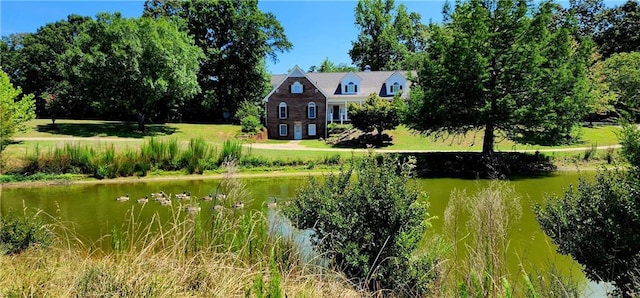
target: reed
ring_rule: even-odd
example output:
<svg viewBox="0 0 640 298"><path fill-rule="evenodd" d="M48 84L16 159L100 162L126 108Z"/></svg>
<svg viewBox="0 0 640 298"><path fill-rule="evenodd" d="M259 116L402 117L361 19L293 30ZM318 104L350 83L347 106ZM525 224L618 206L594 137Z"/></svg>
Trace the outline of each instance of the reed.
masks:
<svg viewBox="0 0 640 298"><path fill-rule="evenodd" d="M222 149L220 152L218 159L218 164L222 164L225 160L240 160L242 156L242 143L234 140L226 140L223 144Z"/></svg>
<svg viewBox="0 0 640 298"><path fill-rule="evenodd" d="M139 217L139 211L134 208L130 213L130 218L122 227L115 227L111 235L105 235L101 241L108 241L118 248L112 251L88 250L87 247L101 247L100 243L85 244L75 236L57 237L55 247L44 249L30 249L20 254L0 256L0 296L83 296L122 296L145 297L151 296L168 297L180 296L221 297L253 296L258 297L337 297L360 297L340 275L298 262L297 253L288 240L269 232L266 217L260 212L249 212L240 216L231 212L220 212L207 219L183 213L179 208L174 209L166 219L157 214L147 221ZM212 225L211 232L203 228L206 222ZM62 225L61 230L70 231L68 227Z"/></svg>
<svg viewBox="0 0 640 298"><path fill-rule="evenodd" d="M470 195L464 190L453 190L444 215L444 236L451 244L450 259L445 264L443 279L443 295L459 297L579 297L584 290L577 278L561 274L553 269L537 272L525 272L522 259L517 267L521 269L517 272L511 272L507 259L509 247L508 234L515 228L522 214L521 199L514 189L505 182L496 180L476 194Z"/></svg>

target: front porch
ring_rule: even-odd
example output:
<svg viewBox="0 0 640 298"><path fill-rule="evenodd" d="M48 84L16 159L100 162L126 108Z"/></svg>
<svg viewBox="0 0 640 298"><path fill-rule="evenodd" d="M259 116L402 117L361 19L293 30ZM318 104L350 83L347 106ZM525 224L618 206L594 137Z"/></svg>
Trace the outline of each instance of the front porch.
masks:
<svg viewBox="0 0 640 298"><path fill-rule="evenodd" d="M338 123L342 124L346 123L350 123L350 119L348 117L348 112L347 103L329 103L327 111L327 123Z"/></svg>

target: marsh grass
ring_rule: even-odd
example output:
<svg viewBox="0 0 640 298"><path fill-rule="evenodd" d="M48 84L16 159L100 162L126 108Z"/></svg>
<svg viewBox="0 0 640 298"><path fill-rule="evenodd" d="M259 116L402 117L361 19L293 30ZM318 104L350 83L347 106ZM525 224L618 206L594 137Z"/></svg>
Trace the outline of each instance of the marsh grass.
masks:
<svg viewBox="0 0 640 298"><path fill-rule="evenodd" d="M123 226L114 228L111 234L105 236L100 240L111 243L113 249L108 251L85 249L89 247L102 247L99 243L84 243L63 223L57 222L59 234L54 247L46 249L40 248L29 249L21 254L0 256L0 296L110 297L114 296L157 297L193 296L202 297L235 297L242 296L265 297L303 296L308 297L359 297L358 293L339 275L311 265L301 264L297 251L289 240L271 232L265 216L260 212L249 212L238 214L230 210L215 213L209 218L203 218L199 213L194 215L187 214L176 208L163 220L158 213L147 221L139 217L139 210L131 209L128 220Z"/></svg>
<svg viewBox="0 0 640 298"><path fill-rule="evenodd" d="M450 262L445 264L443 279L446 295L458 297L579 297L583 290L581 283L576 278L560 274L552 269L541 272L526 272L521 262L519 265L520 272L511 272L507 257L510 247L508 234L515 228L522 214L521 199L514 189L503 181L496 180L474 195L469 195L463 190L453 190L444 215L444 236L452 243Z"/></svg>

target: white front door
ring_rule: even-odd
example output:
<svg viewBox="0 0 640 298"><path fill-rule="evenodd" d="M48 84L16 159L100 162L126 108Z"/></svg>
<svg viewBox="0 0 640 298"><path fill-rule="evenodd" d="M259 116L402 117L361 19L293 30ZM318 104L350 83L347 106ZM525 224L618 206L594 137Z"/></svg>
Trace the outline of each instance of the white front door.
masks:
<svg viewBox="0 0 640 298"><path fill-rule="evenodd" d="M294 126L294 139L297 140L301 140L302 138L302 124L300 123L295 123Z"/></svg>

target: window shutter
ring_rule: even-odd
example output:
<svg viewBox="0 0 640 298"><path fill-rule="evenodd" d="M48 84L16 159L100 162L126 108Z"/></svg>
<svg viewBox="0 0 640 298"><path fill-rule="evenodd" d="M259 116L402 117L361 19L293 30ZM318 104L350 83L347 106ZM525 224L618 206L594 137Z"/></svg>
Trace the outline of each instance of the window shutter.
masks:
<svg viewBox="0 0 640 298"><path fill-rule="evenodd" d="M344 93L347 93L348 91L348 87L346 84L344 87Z"/></svg>
<svg viewBox="0 0 640 298"><path fill-rule="evenodd" d="M290 85L289 88L289 92L292 93L293 93L293 85Z"/></svg>
<svg viewBox="0 0 640 298"><path fill-rule="evenodd" d="M354 92L356 92L357 94L358 90L358 86L356 85L354 85Z"/></svg>
<svg viewBox="0 0 640 298"><path fill-rule="evenodd" d="M399 87L400 90L403 90L403 86L401 84Z"/></svg>
<svg viewBox="0 0 640 298"><path fill-rule="evenodd" d="M301 85L302 93L304 93L304 85Z"/></svg>

